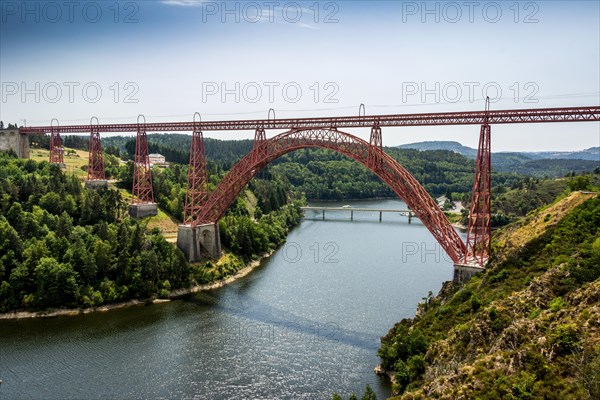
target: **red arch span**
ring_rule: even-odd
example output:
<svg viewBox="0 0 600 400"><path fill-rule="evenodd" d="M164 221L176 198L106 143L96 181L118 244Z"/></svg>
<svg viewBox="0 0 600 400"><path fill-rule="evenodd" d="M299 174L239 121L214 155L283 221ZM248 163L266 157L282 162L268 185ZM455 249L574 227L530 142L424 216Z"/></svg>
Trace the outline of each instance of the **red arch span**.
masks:
<svg viewBox="0 0 600 400"><path fill-rule="evenodd" d="M429 230L454 262L459 262L466 255L466 246L435 201L415 178L395 160L387 154L364 140L333 128L327 129L294 129L263 141L255 142L253 150L240 160L224 178L206 201L193 224L197 224L217 222L247 184L263 167L284 154L303 148L322 148L335 151L359 162L381 178L408 206Z"/></svg>

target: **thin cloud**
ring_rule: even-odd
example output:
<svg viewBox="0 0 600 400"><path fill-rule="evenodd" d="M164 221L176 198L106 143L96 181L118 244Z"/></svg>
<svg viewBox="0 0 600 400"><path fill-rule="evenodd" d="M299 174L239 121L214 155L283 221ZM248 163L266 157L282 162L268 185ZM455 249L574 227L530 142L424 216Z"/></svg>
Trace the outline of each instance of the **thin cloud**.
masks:
<svg viewBox="0 0 600 400"><path fill-rule="evenodd" d="M298 27L303 28L314 30L318 30L320 29L318 26L310 24L302 23L303 22L299 22L297 23Z"/></svg>
<svg viewBox="0 0 600 400"><path fill-rule="evenodd" d="M162 0L161 3L167 5L177 6L188 7L200 7L208 0Z"/></svg>
<svg viewBox="0 0 600 400"><path fill-rule="evenodd" d="M296 22L284 18L285 8L280 6L268 7L261 7L259 6L258 15L249 15L245 18L241 19L252 23L259 22L263 23L286 24L290 24L297 27L305 29L318 30L321 28L314 24L302 22L302 19L308 19L308 15L312 15L313 10L301 7L296 9L302 14L301 20ZM207 3L214 3L213 1L207 0L161 0L161 3L169 6L192 7L203 7L207 5ZM240 8L240 13L242 12Z"/></svg>

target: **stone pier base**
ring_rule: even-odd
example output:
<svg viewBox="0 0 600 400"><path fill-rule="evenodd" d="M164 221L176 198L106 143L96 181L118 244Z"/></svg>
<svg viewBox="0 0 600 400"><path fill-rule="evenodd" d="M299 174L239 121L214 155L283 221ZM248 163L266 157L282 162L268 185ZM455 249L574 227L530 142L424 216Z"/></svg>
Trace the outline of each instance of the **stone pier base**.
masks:
<svg viewBox="0 0 600 400"><path fill-rule="evenodd" d="M463 283L467 281L475 274L484 270L483 268L477 266L460 264L454 264L454 276L453 280L456 282Z"/></svg>
<svg viewBox="0 0 600 400"><path fill-rule="evenodd" d="M89 189L104 189L108 188L108 181L106 180L86 180L85 183L85 187Z"/></svg>
<svg viewBox="0 0 600 400"><path fill-rule="evenodd" d="M64 169L66 169L67 168L65 163L51 163L59 166L59 168Z"/></svg>
<svg viewBox="0 0 600 400"><path fill-rule="evenodd" d="M178 225L177 245L184 253L188 261L193 262L208 258L217 259L221 257L221 245L219 227L217 222L213 224L205 224L199 225L194 228L189 225Z"/></svg>
<svg viewBox="0 0 600 400"><path fill-rule="evenodd" d="M146 203L144 204L131 204L129 207L129 213L130 217L135 218L143 218L149 216L155 216L158 214L157 203Z"/></svg>

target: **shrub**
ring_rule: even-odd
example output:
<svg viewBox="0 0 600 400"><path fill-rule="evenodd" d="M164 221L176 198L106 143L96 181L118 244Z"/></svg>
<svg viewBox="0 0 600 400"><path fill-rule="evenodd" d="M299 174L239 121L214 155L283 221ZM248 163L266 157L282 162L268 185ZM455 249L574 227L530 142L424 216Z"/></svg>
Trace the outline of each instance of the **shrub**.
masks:
<svg viewBox="0 0 600 400"><path fill-rule="evenodd" d="M473 312L477 312L479 309L481 305L481 303L477 295L473 295L471 298L471 308Z"/></svg>
<svg viewBox="0 0 600 400"><path fill-rule="evenodd" d="M566 304L562 298L563 297L556 297L551 301L549 305L550 309L552 312L556 312L558 311L566 306Z"/></svg>
<svg viewBox="0 0 600 400"><path fill-rule="evenodd" d="M491 276L489 279L489 283L491 284L498 283L503 281L509 276L509 272L505 269L502 270L496 274Z"/></svg>
<svg viewBox="0 0 600 400"><path fill-rule="evenodd" d="M562 355L566 355L570 354L579 348L579 344L580 340L579 333L577 327L573 324L565 324L558 326L554 335L553 336L553 341L557 348L557 354Z"/></svg>
<svg viewBox="0 0 600 400"><path fill-rule="evenodd" d="M394 366L395 371L396 371L395 375L395 379L397 387L397 390L400 394L403 393L410 382L410 372L407 363L402 360L398 360Z"/></svg>

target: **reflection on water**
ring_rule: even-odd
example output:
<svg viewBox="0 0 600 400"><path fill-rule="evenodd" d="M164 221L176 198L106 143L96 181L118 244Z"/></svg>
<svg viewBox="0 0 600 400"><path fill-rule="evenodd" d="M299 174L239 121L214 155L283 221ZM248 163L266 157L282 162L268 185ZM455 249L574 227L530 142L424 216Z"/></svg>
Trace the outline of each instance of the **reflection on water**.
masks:
<svg viewBox="0 0 600 400"><path fill-rule="evenodd" d="M328 399L334 390L344 394L363 389L368 382L382 399L390 393L387 382L373 374L379 340L396 321L413 315L417 303L429 290L437 291L443 282L452 278L452 265L428 232L417 219L409 225L406 217L386 213L381 223L375 213L355 213L353 223L345 213L328 214L325 221L309 213L298 228L291 233L286 244L250 275L223 288L198 294L173 302L74 317L0 322L0 398L172 398L176 397L222 399ZM402 209L406 206L401 201L387 200L349 203L355 206Z"/></svg>

